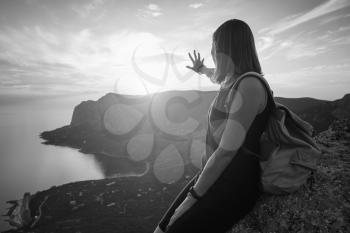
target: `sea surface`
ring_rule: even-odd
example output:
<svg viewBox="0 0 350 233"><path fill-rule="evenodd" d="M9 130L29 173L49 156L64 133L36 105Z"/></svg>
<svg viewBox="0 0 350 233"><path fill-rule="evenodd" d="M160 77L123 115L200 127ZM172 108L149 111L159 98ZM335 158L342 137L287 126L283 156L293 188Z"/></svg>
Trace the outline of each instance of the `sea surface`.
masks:
<svg viewBox="0 0 350 233"><path fill-rule="evenodd" d="M3 99L0 100L0 202L1 214L6 213L9 206L5 201L23 198L23 192L29 192L33 194L38 191L47 189L54 185L59 185L76 181L96 179L101 179L106 177L105 166L103 163L108 163L109 173L113 172L113 161L116 165L116 173L118 161L109 159L97 159L95 155L81 153L76 149L65 147L42 144L43 140L38 136L41 132L58 128L69 124L71 119L74 107L82 101L89 99L96 100L99 96L65 96L67 97L43 98L36 98L32 99L20 98L11 98L10 101ZM9 228L8 223L4 222L5 217L1 216L0 232Z"/></svg>

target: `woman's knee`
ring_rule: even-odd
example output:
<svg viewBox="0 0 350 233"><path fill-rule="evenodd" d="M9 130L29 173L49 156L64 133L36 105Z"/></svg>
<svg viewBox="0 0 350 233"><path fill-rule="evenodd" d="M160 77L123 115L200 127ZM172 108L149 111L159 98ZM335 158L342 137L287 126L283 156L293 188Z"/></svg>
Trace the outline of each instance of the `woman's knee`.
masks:
<svg viewBox="0 0 350 233"><path fill-rule="evenodd" d="M164 233L164 231L158 226L160 225L158 225L153 233Z"/></svg>

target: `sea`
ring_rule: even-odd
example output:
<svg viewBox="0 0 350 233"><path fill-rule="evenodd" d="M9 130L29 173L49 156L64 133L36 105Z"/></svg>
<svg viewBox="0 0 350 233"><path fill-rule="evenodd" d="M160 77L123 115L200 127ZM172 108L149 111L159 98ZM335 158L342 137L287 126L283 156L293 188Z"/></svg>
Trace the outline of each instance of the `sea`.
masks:
<svg viewBox="0 0 350 233"><path fill-rule="evenodd" d="M41 132L55 129L69 124L72 116L74 107L84 100L90 99L95 101L101 96L95 95L65 95L63 96L36 96L36 98L19 96L0 96L0 103L0 206L1 214L5 214L10 206L6 201L18 199L22 198L25 192L29 192L33 194L38 191L44 190L54 186L77 181L97 179L101 179L107 177L104 168L104 161L108 164L110 174L111 172L111 160L97 160L95 155L80 153L78 149L60 146L48 145L43 144L44 140L39 137ZM4 221L7 217L1 216L0 227L1 232L10 228L8 223Z"/></svg>

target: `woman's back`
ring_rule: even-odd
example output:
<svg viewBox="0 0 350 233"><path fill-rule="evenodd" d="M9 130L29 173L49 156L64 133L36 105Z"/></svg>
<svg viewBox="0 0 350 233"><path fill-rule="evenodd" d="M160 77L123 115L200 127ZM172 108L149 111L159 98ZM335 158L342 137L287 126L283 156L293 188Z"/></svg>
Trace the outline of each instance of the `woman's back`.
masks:
<svg viewBox="0 0 350 233"><path fill-rule="evenodd" d="M221 137L228 117L228 111L225 111L225 103L228 102L230 103L234 100L228 98L233 98L236 95L229 95L233 85L228 88L221 88L213 100L209 108L208 113L208 122L206 138L206 143L207 147L206 154L206 161L211 154L215 151L218 146ZM272 109L272 96L268 95L266 88L265 89L265 95L267 98L264 110L257 114L250 127L247 132L246 137L242 145L242 146L251 151L257 154L260 154L260 137L265 129L268 118Z"/></svg>

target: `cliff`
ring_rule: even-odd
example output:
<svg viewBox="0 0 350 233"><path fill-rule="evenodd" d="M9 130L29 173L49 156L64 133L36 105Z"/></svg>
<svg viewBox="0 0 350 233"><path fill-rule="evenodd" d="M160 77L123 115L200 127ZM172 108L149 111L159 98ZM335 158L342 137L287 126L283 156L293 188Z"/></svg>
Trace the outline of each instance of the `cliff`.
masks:
<svg viewBox="0 0 350 233"><path fill-rule="evenodd" d="M109 93L95 101L90 100L84 101L75 107L70 124L54 130L42 132L40 136L45 140L44 144L51 144L78 148L81 152L118 158L132 159L133 165L141 167L143 162L153 163L162 152L170 146L175 144L177 149L183 158L185 165L190 159L195 167L189 167L190 171L199 167L201 155L205 149L205 136L207 124L207 113L209 106L216 94L212 91L194 91L168 91L146 96L132 96ZM326 129L332 121L346 117L350 117L350 103L348 94L341 99L333 101L319 100L311 98L289 98L275 97L275 101L283 104L299 115L302 119L307 121L314 126L315 134ZM112 175L107 172L106 176ZM143 148L147 148L145 153Z"/></svg>
<svg viewBox="0 0 350 233"><path fill-rule="evenodd" d="M121 157L128 158L137 163L146 162L154 162L159 154L166 148L175 144L177 149L183 155L185 164L190 158L190 149L192 145L204 145L206 128L206 112L216 92L184 91L169 91L147 96L129 96L110 93L95 101L85 101L75 107L70 125L68 125L51 131L42 132L40 136L45 140L44 144L51 144L78 148L81 152L114 157ZM199 163L198 159L202 148L197 151L195 166L199 167ZM147 153L143 152L146 147Z"/></svg>
<svg viewBox="0 0 350 233"><path fill-rule="evenodd" d="M188 175L181 177L176 183L168 184L157 181L155 176L150 172L141 177L129 177L84 181L71 183L37 192L31 196L30 207L32 216L41 216L33 229L28 230L24 232L111 232L134 233L151 232L175 197L192 176ZM314 138L322 150L322 155L317 165L317 171L309 178L307 183L295 193L284 196L273 196L265 194L261 196L253 211L232 228L231 232L350 232L350 118L345 118L333 122L326 131L320 133ZM14 230L8 232L20 232ZM47 198L44 204L41 203Z"/></svg>

